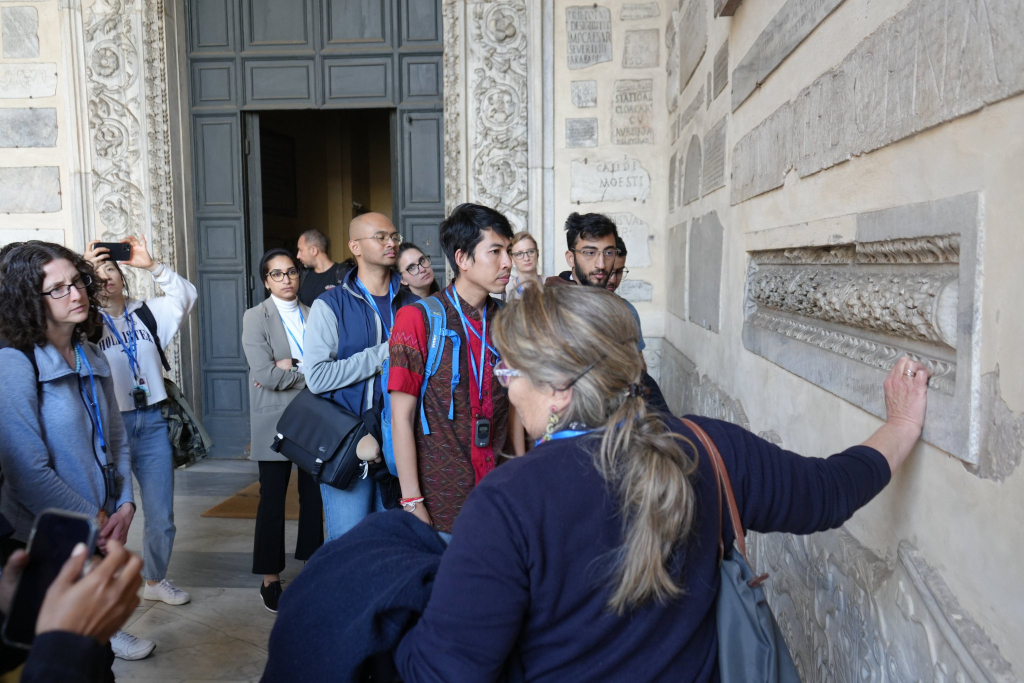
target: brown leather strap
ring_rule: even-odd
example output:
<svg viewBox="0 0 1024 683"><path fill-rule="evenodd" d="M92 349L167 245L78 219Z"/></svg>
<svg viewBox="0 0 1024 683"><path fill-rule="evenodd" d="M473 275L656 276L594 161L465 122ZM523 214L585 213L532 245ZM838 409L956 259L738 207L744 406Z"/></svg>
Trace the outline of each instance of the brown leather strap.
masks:
<svg viewBox="0 0 1024 683"><path fill-rule="evenodd" d="M723 511L721 503L722 493L724 491L728 505L730 518L740 553L746 558L745 532L742 526L729 475L719 452L712 439L699 425L684 417L683 422L699 439L712 462L715 474L718 491L719 505L719 560L724 555L724 544L721 525L723 516Z"/></svg>

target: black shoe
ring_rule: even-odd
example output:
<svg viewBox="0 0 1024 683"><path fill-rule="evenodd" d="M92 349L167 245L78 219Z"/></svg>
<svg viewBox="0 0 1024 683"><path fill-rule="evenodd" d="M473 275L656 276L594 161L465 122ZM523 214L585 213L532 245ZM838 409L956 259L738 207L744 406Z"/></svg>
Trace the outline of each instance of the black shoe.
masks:
<svg viewBox="0 0 1024 683"><path fill-rule="evenodd" d="M276 614L278 610L279 599L283 591L281 585L282 581L274 581L268 585L261 583L260 594L264 605L267 610Z"/></svg>

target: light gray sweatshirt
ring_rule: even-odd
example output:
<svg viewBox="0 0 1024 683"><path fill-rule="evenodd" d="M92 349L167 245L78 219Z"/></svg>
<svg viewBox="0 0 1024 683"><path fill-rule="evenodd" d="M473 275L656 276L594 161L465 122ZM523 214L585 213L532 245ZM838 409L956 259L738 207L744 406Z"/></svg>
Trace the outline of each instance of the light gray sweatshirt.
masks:
<svg viewBox="0 0 1024 683"><path fill-rule="evenodd" d="M34 348L41 386L41 403L37 392L35 371L25 354L14 348L0 349L0 374L5 387L0 394L0 458L4 479L0 495L0 512L15 529L13 539L26 542L36 517L42 510L51 507L95 516L102 507L109 515L126 502L133 502L129 452L123 422L113 397L113 382L105 357L95 344L83 343L82 348L93 370L108 455L100 449L99 435L93 426L88 405L92 396L88 373L84 364L78 376L52 344ZM118 482L111 497L107 500L101 463L108 460L116 466Z"/></svg>

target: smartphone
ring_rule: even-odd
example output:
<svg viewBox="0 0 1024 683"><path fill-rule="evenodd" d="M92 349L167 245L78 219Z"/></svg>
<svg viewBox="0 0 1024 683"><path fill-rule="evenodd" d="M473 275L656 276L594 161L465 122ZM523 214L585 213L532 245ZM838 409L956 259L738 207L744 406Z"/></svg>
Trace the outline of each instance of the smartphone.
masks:
<svg viewBox="0 0 1024 683"><path fill-rule="evenodd" d="M90 556L94 551L98 529L94 520L86 515L54 509L47 509L40 514L32 529L27 548L28 562L15 590L10 611L3 625L2 638L8 645L25 649L30 648L34 640L37 619L47 591L78 543L84 543Z"/></svg>
<svg viewBox="0 0 1024 683"><path fill-rule="evenodd" d="M97 248L107 248L109 251L109 257L116 261L129 261L131 258L131 244L126 242L99 242L94 245Z"/></svg>

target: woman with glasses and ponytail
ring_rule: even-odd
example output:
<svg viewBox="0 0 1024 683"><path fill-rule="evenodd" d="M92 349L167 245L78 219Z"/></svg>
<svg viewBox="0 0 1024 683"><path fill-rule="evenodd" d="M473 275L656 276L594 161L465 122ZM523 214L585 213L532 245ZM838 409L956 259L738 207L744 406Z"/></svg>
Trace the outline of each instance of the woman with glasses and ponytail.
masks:
<svg viewBox="0 0 1024 683"><path fill-rule="evenodd" d="M189 593L174 586L166 577L176 531L173 510L174 472L173 454L168 434L168 424L162 413L162 406L167 397L163 376L165 365L164 349L178 332L198 298L195 287L167 266L153 259L144 238L129 237L126 241L131 247L129 260L120 263L110 258L109 249L91 244L84 257L93 265L100 280L101 326L97 342L110 366L116 400L124 425L131 454L132 471L139 484L144 515L143 553L145 586L142 598L180 606L190 601ZM165 295L144 300L133 298L123 267L147 271Z"/></svg>
<svg viewBox="0 0 1024 683"><path fill-rule="evenodd" d="M717 681L719 677L715 602L720 587L719 536L730 549L735 535L728 518L720 523L716 475L704 443L716 445L731 481L743 527L757 531L807 534L840 526L887 484L920 437L925 411L928 373L923 365L902 357L883 384L888 419L867 441L828 458L806 458L784 450L733 424L691 415L689 423L648 409L641 386L642 360L637 350L636 326L625 303L602 287L529 287L494 320L493 339L502 359L493 370L538 445L528 454L501 465L474 488L457 519L423 615L398 645L395 660L402 681L499 681L511 656L521 667L517 679L535 681Z"/></svg>
<svg viewBox="0 0 1024 683"><path fill-rule="evenodd" d="M395 269L401 278L401 285L421 299L426 298L440 291L440 288L436 280L430 257L424 254L421 249L411 242L402 242L398 248L398 258Z"/></svg>
<svg viewBox="0 0 1024 683"><path fill-rule="evenodd" d="M263 256L258 267L269 295L264 302L246 311L243 317L242 341L251 376L250 396L251 458L258 462L260 490L255 529L252 572L263 577L259 592L265 608L276 613L282 591L280 573L285 568L285 504L292 463L271 448L277 433L276 427L285 409L306 385L304 356L306 323L310 309L298 300L300 266L286 249L270 249ZM298 486L300 510L295 556L296 560L307 561L323 543L322 499L319 486L309 474L298 469Z"/></svg>
<svg viewBox="0 0 1024 683"><path fill-rule="evenodd" d="M0 512L15 530L0 542L0 562L27 544L36 516L49 507L94 517L99 529L96 543L102 551L111 540L124 544L135 512L131 482L131 456L115 393L115 385L107 359L97 345L87 341L102 325L100 300L101 282L90 263L67 248L54 243L33 241L9 244L0 251L0 334L4 339L4 348L0 348L0 373L4 378L4 389L0 394L0 464L4 477L0 502ZM151 653L155 645L119 630L110 642L125 658L138 659Z"/></svg>

